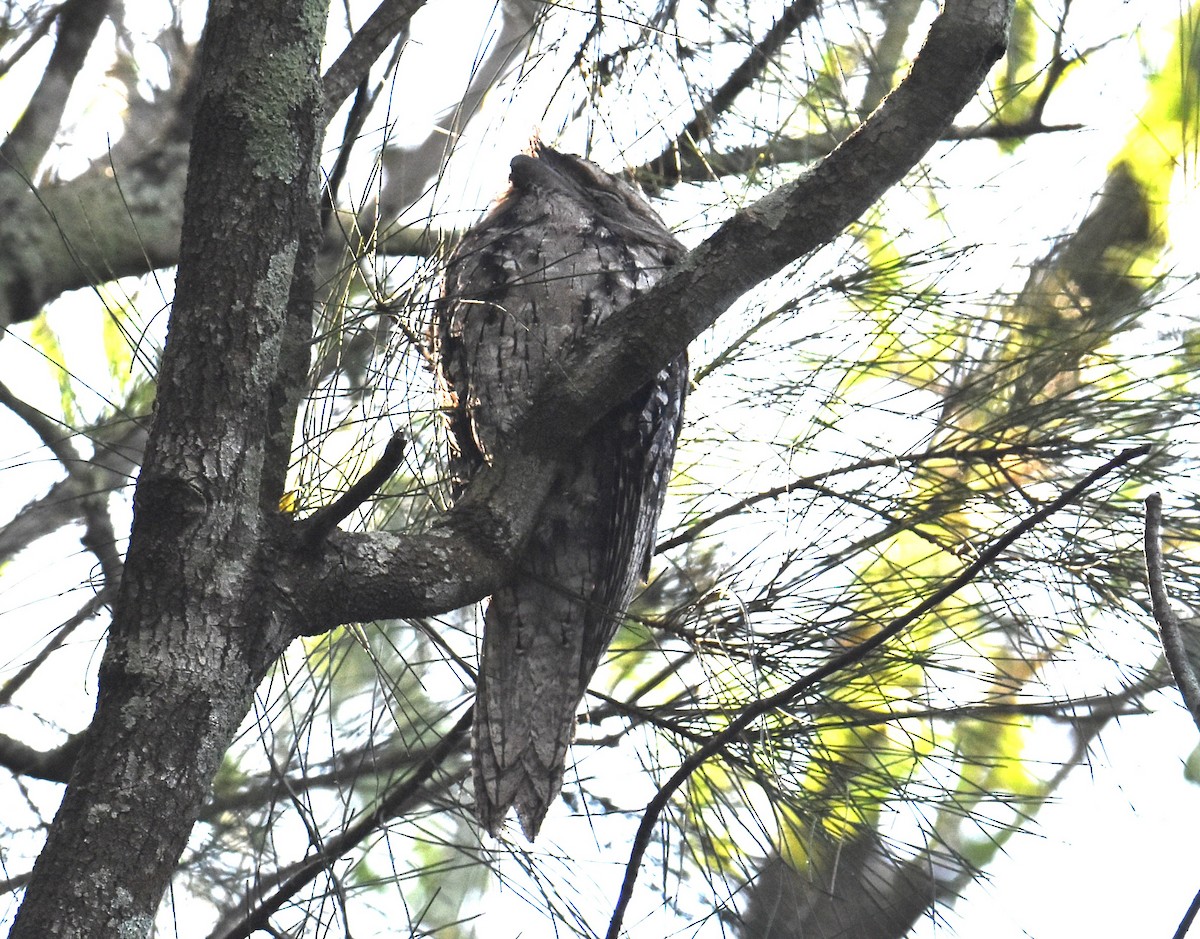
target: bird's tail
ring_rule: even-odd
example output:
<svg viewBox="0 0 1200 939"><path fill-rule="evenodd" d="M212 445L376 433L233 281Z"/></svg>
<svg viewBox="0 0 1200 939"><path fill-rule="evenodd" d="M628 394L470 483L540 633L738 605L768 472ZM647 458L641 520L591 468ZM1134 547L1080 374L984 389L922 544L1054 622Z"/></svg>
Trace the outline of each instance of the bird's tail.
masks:
<svg viewBox="0 0 1200 939"><path fill-rule="evenodd" d="M637 583L646 577L657 523L671 469L686 391L687 359L681 356L652 382L599 422L579 445L572 460L564 467L558 488L547 499L522 557L522 573L493 595L486 614L475 718L474 771L477 813L482 824L495 835L510 807L515 807L524 832L532 841L561 787L567 753L574 735L577 710L592 676L626 612Z"/></svg>
<svg viewBox="0 0 1200 939"><path fill-rule="evenodd" d="M573 738L578 706L586 689L579 674L582 649L584 611L580 600L530 577L520 577L493 595L487 611L476 703L473 766L477 817L483 826L496 835L510 807L515 808L526 837L533 841L549 807L561 789L567 753Z"/></svg>

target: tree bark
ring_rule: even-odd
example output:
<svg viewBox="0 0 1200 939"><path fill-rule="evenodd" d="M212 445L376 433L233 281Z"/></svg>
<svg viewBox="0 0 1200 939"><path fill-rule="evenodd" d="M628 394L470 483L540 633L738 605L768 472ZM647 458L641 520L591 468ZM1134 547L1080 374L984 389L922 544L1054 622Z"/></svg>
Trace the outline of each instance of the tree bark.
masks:
<svg viewBox="0 0 1200 939"><path fill-rule="evenodd" d="M101 937L146 935L220 760L246 712L255 687L291 636L278 617L268 558L287 461L275 441L296 396L279 391L295 381L301 337L288 335L289 325L311 316L311 265L317 234L317 161L323 100L318 69L327 13L323 0L212 4L209 17L187 192L176 299L159 380L157 413L135 499L135 516L124 577L101 670L97 711L11 936Z"/></svg>

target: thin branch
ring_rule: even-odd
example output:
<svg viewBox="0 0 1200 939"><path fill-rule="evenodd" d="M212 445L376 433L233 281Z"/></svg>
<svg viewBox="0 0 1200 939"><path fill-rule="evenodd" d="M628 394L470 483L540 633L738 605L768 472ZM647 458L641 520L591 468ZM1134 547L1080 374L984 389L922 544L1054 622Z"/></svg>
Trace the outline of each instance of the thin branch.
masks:
<svg viewBox="0 0 1200 939"><path fill-rule="evenodd" d="M708 182L716 176L741 175L766 167L790 164L807 164L824 157L852 132L849 126L799 137L777 136L764 143L737 147L720 151L709 151L680 161L671 182ZM1031 116L1017 121L990 121L974 126L952 125L942 132L939 139L949 141L991 140L995 141L1018 140L1042 134L1070 132L1084 129L1086 125L1078 123L1046 124L1040 118ZM647 164L629 172L651 192L655 185L652 166Z"/></svg>
<svg viewBox="0 0 1200 939"><path fill-rule="evenodd" d="M1198 891L1194 897L1178 927L1172 939L1185 939L1189 932L1191 926L1200 910L1200 891Z"/></svg>
<svg viewBox="0 0 1200 939"><path fill-rule="evenodd" d="M326 72L322 79L325 102L325 113L330 116L367 76L372 65L407 27L414 13L424 6L425 0L383 0L363 25L351 38L344 50Z"/></svg>
<svg viewBox="0 0 1200 939"><path fill-rule="evenodd" d="M359 506L378 491L383 484L390 478L402 462L408 440L402 432L397 431L389 441L378 461L340 496L334 503L324 507L297 525L301 541L310 546L318 544L326 538L333 529Z"/></svg>
<svg viewBox="0 0 1200 939"><path fill-rule="evenodd" d="M55 46L40 81L20 119L0 148L0 165L27 178L34 174L49 148L58 130L71 89L110 6L110 0L66 0L58 16Z"/></svg>
<svg viewBox="0 0 1200 939"><path fill-rule="evenodd" d="M201 812L201 820L215 821L223 813L253 810L275 801L284 794L295 794L311 790L338 787L361 775L364 765L369 764L371 773L376 776L409 770L429 757L429 747L414 753L412 746L397 738L385 742L373 741L351 750L340 751L331 759L318 764L306 766L302 774L288 775L278 772L254 776L242 782L232 791L214 793Z"/></svg>
<svg viewBox="0 0 1200 939"><path fill-rule="evenodd" d="M445 246L455 244L463 236L463 230L451 228L441 228L426 224L413 224L409 225L393 225L386 228L379 234L376 249L380 255L391 256L431 257L445 250ZM349 224L357 224L357 220L352 216Z"/></svg>
<svg viewBox="0 0 1200 939"><path fill-rule="evenodd" d="M1097 694L1059 700L1017 702L1000 699L971 705L918 708L908 706L884 710L853 706L835 702L825 702L806 709L806 715L815 726L822 724L821 718L830 718L828 726L847 727L870 727L888 723L918 720L939 720L952 723L963 720L985 720L1007 715L1043 717L1054 723L1077 724L1084 713L1087 720L1149 714L1148 708L1138 700L1165 683L1144 679L1113 694ZM797 733L811 733L811 728L804 728Z"/></svg>
<svg viewBox="0 0 1200 939"><path fill-rule="evenodd" d="M78 513L82 515L85 527L82 543L98 560L104 580L104 587L118 588L123 572L123 564L116 549L116 536L108 509L108 474L105 468L85 461L70 441L72 430L15 396L7 386L0 382L0 404L8 408L32 429L65 469L68 477L65 487L55 486L55 498L66 498L60 489L68 489L78 501ZM29 506L21 514L22 519L28 518ZM73 511L68 514L72 517L77 513Z"/></svg>
<svg viewBox="0 0 1200 939"><path fill-rule="evenodd" d="M1027 138L1039 134L1069 132L1083 129L1086 125L1078 123L1054 124L1045 124L1040 117L1031 117L1023 120L1010 122L1002 121L989 122L976 127L962 127L956 126L949 128L943 136L943 140L1010 140Z"/></svg>
<svg viewBox="0 0 1200 939"><path fill-rule="evenodd" d="M1162 499L1160 493L1152 493L1146 498L1145 557L1153 613L1171 672L1185 704L1195 723L1200 729L1200 682L1190 661L1178 619L1171 608L1164 580L1163 559L1161 549L1162 527Z"/></svg>
<svg viewBox="0 0 1200 939"><path fill-rule="evenodd" d="M67 477L53 484L46 494L29 502L7 522L0 526L0 562L7 560L39 538L74 522L87 519L89 499L99 498L129 483L134 473L144 445L145 429L132 420L109 440L96 436L103 428L93 428L87 432L96 448L89 466L68 468Z"/></svg>
<svg viewBox="0 0 1200 939"><path fill-rule="evenodd" d="M83 458L70 442L72 432L70 428L19 398L2 382L0 382L0 404L9 409L37 434L42 443L50 450L68 473L79 464L83 462Z"/></svg>
<svg viewBox="0 0 1200 939"><path fill-rule="evenodd" d="M759 42L753 45L749 54L714 93L708 102L698 108L689 122L661 154L647 164L646 170L656 186L670 185L680 180L683 164L694 164L699 153L697 145L711 134L716 120L730 108L738 96L755 82L766 70L786 42L806 20L815 15L818 5L815 0L793 0Z"/></svg>
<svg viewBox="0 0 1200 939"><path fill-rule="evenodd" d="M801 476L789 482L740 499L688 526L686 530L658 544L654 553L659 554L693 541L704 531L729 517L734 516L761 502L773 500L798 490L815 490L827 492L819 483L823 480L868 469L921 463L937 460L995 463L1006 457L1046 456L1054 449L1029 445L976 448L947 448L931 450L920 453L881 458L864 459L851 464L815 474Z"/></svg>
<svg viewBox="0 0 1200 939"><path fill-rule="evenodd" d="M419 796L424 785L466 738L473 719L473 707L467 709L454 726L405 779L390 788L373 809L339 836L327 840L319 852L261 882L261 891L276 889L272 895L249 908L249 900L239 906L248 911L237 922L227 927L219 926L209 939L242 939L261 929L267 929L269 918L289 899L337 860L377 830L379 826L407 809L411 802Z"/></svg>
<svg viewBox="0 0 1200 939"><path fill-rule="evenodd" d="M822 680L859 662L870 653L950 598L995 562L1013 543L1059 511L1074 502L1095 483L1113 471L1150 452L1149 444L1125 450L1089 474L1078 483L1010 529L985 549L971 565L912 609L894 619L876 633L780 691L748 706L723 730L712 737L707 744L691 754L661 787L647 806L636 834L619 897L610 921L607 939L618 939L625 912L631 899L644 856L660 816L674 794L693 773L740 735L758 718L805 695Z"/></svg>
<svg viewBox="0 0 1200 939"><path fill-rule="evenodd" d="M333 167L327 177L321 199L321 226L323 231L328 230L328 224L336 211L337 196L349 165L355 144L359 139L367 116L374 102L374 97L370 92L365 78L357 88L354 100L347 115L340 145L337 150L337 156Z"/></svg>
<svg viewBox="0 0 1200 939"><path fill-rule="evenodd" d="M468 85L458 102L439 116L423 142L410 146L385 146L382 154L383 184L378 195L378 213L383 220L391 220L399 217L435 185L454 142L459 138L467 124L477 115L485 97L510 70L532 41L538 20L546 14L547 5L537 0L506 0L495 7L489 21L489 30L496 14L500 15L499 27L488 39L485 51L473 64Z"/></svg>
<svg viewBox="0 0 1200 939"><path fill-rule="evenodd" d="M50 640L34 657L0 688L0 706L8 704L17 690L21 688L54 651L59 648L78 626L95 616L101 607L109 603L116 593L116 586L112 585L103 589L85 603L80 609L61 625Z"/></svg>
<svg viewBox="0 0 1200 939"><path fill-rule="evenodd" d="M17 49L6 59L0 63L0 77L6 75L47 33L66 5L65 3L60 3L49 10L29 33Z"/></svg>

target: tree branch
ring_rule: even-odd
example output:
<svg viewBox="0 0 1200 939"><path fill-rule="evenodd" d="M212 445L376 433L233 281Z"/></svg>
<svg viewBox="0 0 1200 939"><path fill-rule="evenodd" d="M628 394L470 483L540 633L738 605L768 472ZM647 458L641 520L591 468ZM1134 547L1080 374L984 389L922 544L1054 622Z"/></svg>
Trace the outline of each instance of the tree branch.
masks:
<svg viewBox="0 0 1200 939"><path fill-rule="evenodd" d="M383 0L352 37L337 59L328 69L322 79L325 113L328 119L337 110L348 96L367 76L373 64L408 25L414 13L425 5L426 0Z"/></svg>
<svg viewBox="0 0 1200 939"><path fill-rule="evenodd" d="M33 675L56 649L60 647L78 626L95 616L101 608L110 602L115 595L116 586L102 590L92 597L74 614L57 628L54 634L30 661L25 664L17 673L0 687L0 706L9 704L13 696Z"/></svg>
<svg viewBox="0 0 1200 939"><path fill-rule="evenodd" d="M867 81L857 109L860 118L865 119L882 101L893 85L912 26L923 4L921 0L893 0L879 10L885 22L884 31L878 42L870 51Z"/></svg>
<svg viewBox="0 0 1200 939"><path fill-rule="evenodd" d="M753 45L749 54L714 93L710 100L699 108L677 136L658 157L650 161L637 175L649 192L671 185L682 179L685 166L692 167L705 161L698 151L698 144L710 136L716 120L732 106L737 97L762 75L786 42L806 20L816 14L817 0L792 0L762 39Z"/></svg>
<svg viewBox="0 0 1200 939"><path fill-rule="evenodd" d="M156 412L134 500L134 519L121 587L100 669L96 711L10 936L14 939L59 935L81 938L147 934L227 745L247 712L257 685L293 633L272 601L273 578L260 559L276 523L287 459L280 467L273 434L284 417L292 366L310 351L290 330L300 309L311 322L311 262L319 234L317 196L322 104L318 69L326 21L323 0L243 0L209 5L188 176L179 266L167 344L157 378Z"/></svg>
<svg viewBox="0 0 1200 939"><path fill-rule="evenodd" d="M395 219L425 194L431 181L438 175L452 146L470 120L474 117L487 94L508 71L533 36L535 23L545 7L539 0L504 0L499 6L501 13L500 26L489 44L486 56L474 65L468 86L457 104L442 114L424 141L412 146L386 146L382 155L384 181L378 197L378 212L386 222Z"/></svg>
<svg viewBox="0 0 1200 939"><path fill-rule="evenodd" d="M1045 456L1062 451L1062 441L1056 441L1046 446L1024 445L965 448L959 447L939 448L918 453L862 460L820 473L801 476L789 482L743 498L694 522L677 535L658 544L654 553L659 554L693 541L704 531L727 518L734 516L759 503L772 500L798 490L815 488L820 481L868 469L921 463L939 460L953 460L965 463L999 463L1004 457L1021 456Z"/></svg>
<svg viewBox="0 0 1200 939"><path fill-rule="evenodd" d="M58 511L56 515L82 516L85 528L82 544L98 559L105 581L105 587L116 589L121 580L123 565L116 547L116 538L108 508L108 495L111 490L111 475L100 465L84 460L71 442L72 431L15 396L7 386L0 382L0 404L8 408L28 425L54 455L67 473L67 480L53 488L54 498L59 500L72 499L67 512ZM25 507L14 520L30 535L46 534L45 527L29 527L30 507ZM0 532L0 544L8 539L4 527ZM6 556L0 547L0 559Z"/></svg>
<svg viewBox="0 0 1200 939"><path fill-rule="evenodd" d="M911 169L940 137L982 82L992 64L1003 54L1010 6L1003 0L950 0L931 27L926 43L906 78L873 115L810 172L738 213L644 294L597 329L595 340L569 357L537 397L516 446L542 449L548 441L561 447L573 429L584 425L651 377L747 291L833 239Z"/></svg>
<svg viewBox="0 0 1200 939"><path fill-rule="evenodd" d="M36 750L19 740L0 734L0 764L14 773L55 782L66 783L69 778L86 731L70 736L63 744L49 751Z"/></svg>
<svg viewBox="0 0 1200 939"><path fill-rule="evenodd" d="M324 507L296 525L301 539L310 545L318 544L345 518L384 485L402 462L408 438L401 432L397 431L388 442L380 459L333 503Z"/></svg>
<svg viewBox="0 0 1200 939"><path fill-rule="evenodd" d="M0 164L9 176L15 174L18 178L17 187L32 178L54 139L74 82L109 8L110 0L67 0L58 12L55 47L40 82L21 118L0 147Z"/></svg>
<svg viewBox="0 0 1200 939"><path fill-rule="evenodd" d="M276 586L302 634L316 635L343 623L444 613L483 599L508 576L511 564L536 521L544 497L557 471L554 453L507 449L479 471L452 509L424 532L399 534L390 532L348 533L335 530L315 549L302 543L289 528L282 533Z"/></svg>
<svg viewBox="0 0 1200 939"><path fill-rule="evenodd" d="M610 921L607 939L618 939L623 918L634 889L644 855L660 816L673 795L699 767L721 751L760 717L777 708L792 703L820 682L860 661L868 654L941 605L994 563L1013 543L1074 501L1095 483L1113 471L1149 453L1150 447L1146 445L1124 451L1087 475L1079 482L995 540L962 572L907 612L897 617L874 634L783 689L747 707L723 730L712 737L707 744L691 754L660 788L644 812L626 868L624 881Z"/></svg>
<svg viewBox="0 0 1200 939"><path fill-rule="evenodd" d="M992 64L1003 53L1009 10L1004 0L959 0L947 3L907 78L866 122L808 175L775 191L738 214L630 306L598 326L593 343L571 355L538 392L526 420L494 463L479 473L451 511L428 532L418 535L373 534L336 537L319 556L280 565L292 575L282 585L296 614L307 618L304 631L317 632L353 620L444 612L486 596L508 568L532 526L553 474L554 460L602 414L650 378L740 296L793 261L831 240L916 164L972 96Z"/></svg>
<svg viewBox="0 0 1200 939"><path fill-rule="evenodd" d="M240 780L236 786L215 791L202 810L199 819L217 822L224 813L259 809L284 797L316 789L351 787L366 772L375 777L400 771L412 772L432 751L428 748L418 751L399 734L386 740L374 740L354 749L338 751L331 759L317 764L306 764L301 772L293 775L274 771Z"/></svg>
<svg viewBox="0 0 1200 939"><path fill-rule="evenodd" d="M788 164L807 164L825 156L850 134L848 127L798 137L774 136L768 142L685 156L678 162L676 182L706 182L720 176L743 175L757 169ZM951 125L938 138L945 141L994 140L1019 140L1042 134L1069 132L1083 129L1086 125L1076 123L1046 124L1038 118L1031 117L1018 121L988 121L976 126ZM629 175L650 191L655 191L656 185L650 163L629 171Z"/></svg>
<svg viewBox="0 0 1200 939"><path fill-rule="evenodd" d="M68 466L67 477L53 484L47 493L23 506L10 521L0 525L0 563L12 557L37 539L83 518L88 500L103 497L129 484L135 476L144 450L145 428L135 418L115 423L103 424L83 431L94 443L94 452L84 471ZM60 434L66 431L53 424Z"/></svg>
<svg viewBox="0 0 1200 939"><path fill-rule="evenodd" d="M1162 534L1162 499L1160 493L1152 493L1146 498L1145 545L1145 560L1153 613L1168 664L1176 685L1193 720L1200 730L1200 681L1192 665L1178 619L1170 606L1170 600L1165 584L1161 546Z"/></svg>
<svg viewBox="0 0 1200 939"><path fill-rule="evenodd" d="M59 16L66 4L61 3L44 12L38 23L26 36L10 56L0 63L0 77L6 75L48 32Z"/></svg>
<svg viewBox="0 0 1200 939"><path fill-rule="evenodd" d="M249 898L232 908L243 912L234 923L220 924L209 939L242 939L259 930L268 928L269 919L283 904L334 862L375 832L384 823L409 808L419 796L426 783L442 765L466 740L473 718L473 708L468 708L452 728L406 778L390 787L374 808L338 836L326 839L318 852L262 881L258 886L257 895L274 892L250 906Z"/></svg>

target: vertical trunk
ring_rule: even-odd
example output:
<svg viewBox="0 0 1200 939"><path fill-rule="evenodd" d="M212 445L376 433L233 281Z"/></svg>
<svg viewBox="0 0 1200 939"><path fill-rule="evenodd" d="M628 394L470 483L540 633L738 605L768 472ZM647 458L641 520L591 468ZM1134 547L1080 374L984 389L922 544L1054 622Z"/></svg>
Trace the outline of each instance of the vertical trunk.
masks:
<svg viewBox="0 0 1200 939"><path fill-rule="evenodd" d="M176 299L159 380L156 418L135 499L135 515L124 578L101 671L97 713L11 934L12 938L146 935L222 754L244 716L257 683L289 638L271 585L273 519L286 468L286 442L304 366L302 330L310 308L311 260L316 233L316 159L322 119L318 67L327 11L322 0L241 0L211 5L206 34L201 97L194 133Z"/></svg>

